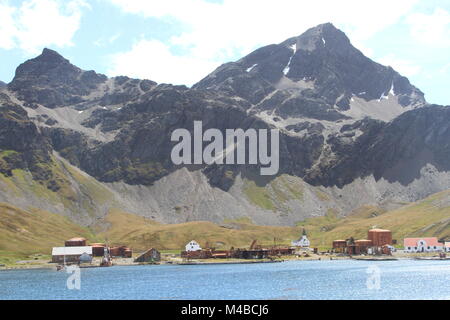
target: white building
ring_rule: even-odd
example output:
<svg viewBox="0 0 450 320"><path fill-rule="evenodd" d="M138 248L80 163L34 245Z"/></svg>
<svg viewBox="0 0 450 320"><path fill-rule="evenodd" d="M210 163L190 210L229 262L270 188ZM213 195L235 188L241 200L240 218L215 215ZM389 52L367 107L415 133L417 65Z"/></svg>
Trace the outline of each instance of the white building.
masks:
<svg viewBox="0 0 450 320"><path fill-rule="evenodd" d="M54 247L52 250L52 262L57 263L69 262L72 263L77 262L75 263L82 262L88 262L89 258L92 260L92 246L81 246L83 247L77 246L78 247Z"/></svg>
<svg viewBox="0 0 450 320"><path fill-rule="evenodd" d="M445 242L444 244L445 252L450 252L450 242Z"/></svg>
<svg viewBox="0 0 450 320"><path fill-rule="evenodd" d="M185 247L186 250L184 251L197 251L202 250L202 249L198 243L195 241L193 240L189 242Z"/></svg>
<svg viewBox="0 0 450 320"><path fill-rule="evenodd" d="M301 247L305 248L310 246L310 242L306 235L306 233L305 229L303 229L303 233L300 239L296 240L297 241L292 241L291 244L292 246Z"/></svg>
<svg viewBox="0 0 450 320"><path fill-rule="evenodd" d="M404 241L404 252L412 253L423 252L442 252L444 248L443 244L438 242L438 239L435 237L428 237L424 238L405 238Z"/></svg>

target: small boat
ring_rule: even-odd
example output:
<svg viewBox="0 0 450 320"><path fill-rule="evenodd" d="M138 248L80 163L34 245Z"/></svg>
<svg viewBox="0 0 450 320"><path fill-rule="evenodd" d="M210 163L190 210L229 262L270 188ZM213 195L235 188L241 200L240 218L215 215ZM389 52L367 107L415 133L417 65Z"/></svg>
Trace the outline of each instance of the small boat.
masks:
<svg viewBox="0 0 450 320"><path fill-rule="evenodd" d="M110 249L106 246L105 245L104 251L104 255L100 264L100 267L111 267L112 265L112 261L111 256L109 250Z"/></svg>
<svg viewBox="0 0 450 320"><path fill-rule="evenodd" d="M63 265L57 265L56 267L56 271L64 271L65 270L65 266Z"/></svg>
<svg viewBox="0 0 450 320"><path fill-rule="evenodd" d="M374 258L368 258L356 257L358 258L352 257L353 260L366 261L396 261L399 259L395 258L388 257Z"/></svg>
<svg viewBox="0 0 450 320"><path fill-rule="evenodd" d="M414 260L424 260L429 261L446 260L450 260L450 258L446 257L414 257Z"/></svg>
<svg viewBox="0 0 450 320"><path fill-rule="evenodd" d="M64 265L57 265L56 267L56 271L62 271L66 270L66 257L64 253L63 259L64 257L63 264Z"/></svg>

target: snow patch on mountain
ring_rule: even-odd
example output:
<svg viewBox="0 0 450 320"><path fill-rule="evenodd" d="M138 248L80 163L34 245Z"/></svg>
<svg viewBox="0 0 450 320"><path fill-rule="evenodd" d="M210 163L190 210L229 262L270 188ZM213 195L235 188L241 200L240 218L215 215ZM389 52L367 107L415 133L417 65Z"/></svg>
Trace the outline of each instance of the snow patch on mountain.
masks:
<svg viewBox="0 0 450 320"><path fill-rule="evenodd" d="M293 53L290 58L287 65L286 66L283 70L283 74L286 75L289 73L290 69L290 67L292 59L293 58L297 51L297 46L298 45L294 44L293 45L289 47L292 49Z"/></svg>
<svg viewBox="0 0 450 320"><path fill-rule="evenodd" d="M250 67L246 69L247 74L249 72L252 72L250 71L254 69L252 68L254 68L259 64L255 64Z"/></svg>

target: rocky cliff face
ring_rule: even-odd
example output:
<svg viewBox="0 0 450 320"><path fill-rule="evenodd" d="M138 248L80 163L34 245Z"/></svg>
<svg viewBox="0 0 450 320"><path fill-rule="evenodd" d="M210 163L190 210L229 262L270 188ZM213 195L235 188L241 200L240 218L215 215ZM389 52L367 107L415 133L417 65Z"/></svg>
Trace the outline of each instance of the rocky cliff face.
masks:
<svg viewBox="0 0 450 320"><path fill-rule="evenodd" d="M308 216L327 214L330 210L343 215L364 204L391 205L397 202L412 201L450 187L450 146L446 140L450 133L450 108L427 104L422 93L394 70L372 61L351 45L350 40L331 24L323 24L283 42L261 48L236 62L224 64L191 88L122 77L108 78L93 71L83 71L53 51L45 49L41 55L20 65L12 82L1 90L0 111L0 146L2 153L0 172L15 179L2 182L5 189L8 183L21 184L14 175L16 169L31 173L31 178L69 202L39 204L48 210L59 211L88 225L113 206L166 222L181 222L193 220L210 220L215 222L248 216L259 224L292 224ZM217 128L223 132L228 128L278 128L280 132L280 171L276 177L260 177L258 166L209 165L175 166L170 159L172 130L185 128L192 132L195 120L202 120L204 129ZM25 197L5 192L0 200L38 206L41 195L28 190ZM90 215L80 215L79 210L89 210Z"/></svg>
<svg viewBox="0 0 450 320"><path fill-rule="evenodd" d="M270 45L257 50L236 62L224 64L193 87L195 88L223 90L246 99L256 105L254 111L269 111L284 118L303 116L320 120L334 120L345 119L349 116L341 111L349 111L355 98L366 102L396 97L396 103L403 107L419 107L425 104L423 93L409 83L408 79L400 75L390 67L386 67L372 61L351 45L350 41L345 34L328 23L310 29L300 36L289 39L277 45Z"/></svg>
<svg viewBox="0 0 450 320"><path fill-rule="evenodd" d="M15 169L26 170L30 172L35 180L43 184L49 189L56 192L60 189L58 180L51 169L52 157L51 159L52 148L48 140L40 134L39 130L35 124L28 118L27 113L23 108L16 104L4 93L0 93L0 173L7 177L12 176Z"/></svg>

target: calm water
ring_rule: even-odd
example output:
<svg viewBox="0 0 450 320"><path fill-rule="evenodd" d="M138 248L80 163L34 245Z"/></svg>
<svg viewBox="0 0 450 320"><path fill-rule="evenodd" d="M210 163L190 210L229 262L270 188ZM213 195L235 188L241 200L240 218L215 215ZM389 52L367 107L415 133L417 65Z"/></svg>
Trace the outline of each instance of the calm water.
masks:
<svg viewBox="0 0 450 320"><path fill-rule="evenodd" d="M450 299L450 261L417 261L411 260L378 262L341 260L337 261L299 261L270 264L185 266L168 265L158 266L137 266L85 269L81 269L81 290L68 290L66 284L68 273L49 270L26 270L0 271L0 299ZM366 270L378 270L372 266L378 266L380 273L380 289L368 289L366 282L369 275Z"/></svg>

